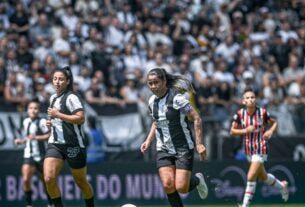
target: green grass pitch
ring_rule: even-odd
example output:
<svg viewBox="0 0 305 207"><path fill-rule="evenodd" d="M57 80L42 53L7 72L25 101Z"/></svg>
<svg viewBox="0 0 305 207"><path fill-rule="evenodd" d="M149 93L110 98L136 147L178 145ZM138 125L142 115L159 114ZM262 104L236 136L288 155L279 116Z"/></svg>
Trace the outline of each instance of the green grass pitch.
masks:
<svg viewBox="0 0 305 207"><path fill-rule="evenodd" d="M272 204L274 205L268 204L254 204L250 206L253 207L304 207L305 205L305 204ZM229 205L223 204L211 205L207 205L203 204L201 205L185 205L185 207L237 207L237 205ZM169 207L169 205L156 205L150 206L144 205L142 206L136 206L139 207ZM110 206L113 207L121 207L119 206ZM104 207L102 206L97 206L100 207Z"/></svg>

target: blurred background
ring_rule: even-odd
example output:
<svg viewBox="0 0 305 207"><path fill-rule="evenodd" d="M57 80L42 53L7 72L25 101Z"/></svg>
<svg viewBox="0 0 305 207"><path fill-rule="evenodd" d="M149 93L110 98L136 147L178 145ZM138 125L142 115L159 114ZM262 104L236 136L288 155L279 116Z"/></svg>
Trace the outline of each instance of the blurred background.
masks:
<svg viewBox="0 0 305 207"><path fill-rule="evenodd" d="M229 132L232 116L241 105L241 94L248 85L256 91L258 104L267 108L279 123L278 131L271 140L267 168L277 176L290 182L290 203L305 203L305 73L305 2L300 0L151 0L9 0L0 2L0 158L0 206L22 206L23 199L20 172L23 147L16 147L13 140L21 136L21 128L27 102L37 96L43 105L41 111L45 115L50 95L55 92L50 81L53 70L69 64L74 76L74 89L84 100L87 115L86 132L88 143L88 169L90 179L95 189L97 204L116 205L132 202L139 204L155 204L166 203L165 195L157 177L155 166L155 150L153 146L147 154L142 155L139 150L140 145L146 137L151 124L151 120L146 104L151 93L145 83L146 74L151 69L157 67L165 68L167 72L185 75L193 84L197 92L191 99L193 105L202 115L204 132L203 139L208 151L208 160L200 163L196 157L195 170L204 172L212 191L205 203L238 203L242 198L246 177L247 165L242 148L242 139L230 137ZM82 204L81 196L69 173L65 170L60 178L66 204L77 206ZM280 198L275 189L263 186L257 192L256 203L280 203ZM33 180L34 200L42 204L46 198L40 190L43 186L37 178ZM187 204L203 203L192 193L184 197Z"/></svg>

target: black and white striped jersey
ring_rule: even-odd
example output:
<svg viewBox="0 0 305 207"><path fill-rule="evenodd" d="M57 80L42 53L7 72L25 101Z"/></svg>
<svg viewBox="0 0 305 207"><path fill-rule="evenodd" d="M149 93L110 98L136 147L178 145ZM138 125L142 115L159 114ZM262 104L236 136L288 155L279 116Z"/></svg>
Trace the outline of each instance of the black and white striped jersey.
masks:
<svg viewBox="0 0 305 207"><path fill-rule="evenodd" d="M58 144L65 144L71 146L78 146L85 149L84 138L84 134L83 125L76 124L72 124L64 121L58 118L52 118L51 123L52 121L51 135L49 139L49 143ZM51 103L50 107L59 109L61 113L68 114L66 115L71 115L84 110L83 104L78 96L72 92L68 91L58 96L54 93L50 98L50 103Z"/></svg>
<svg viewBox="0 0 305 207"><path fill-rule="evenodd" d="M186 113L187 114L191 109L191 106L189 102L189 96L186 92L185 94L175 93L173 89L169 89L167 93L162 97L157 97L156 95L152 95L149 100L149 109L151 113L153 119L156 125L157 151L165 150L170 154L176 154L177 149L194 149L194 143Z"/></svg>
<svg viewBox="0 0 305 207"><path fill-rule="evenodd" d="M28 117L24 119L23 124L23 128L24 136L33 135L33 136L45 134L49 132L49 130L47 126L46 125L46 119L42 118L38 118L34 120L32 120L32 119ZM27 139L24 151L24 158L33 158L33 160L38 162L42 160L44 156L46 147L46 142L44 141L31 140Z"/></svg>

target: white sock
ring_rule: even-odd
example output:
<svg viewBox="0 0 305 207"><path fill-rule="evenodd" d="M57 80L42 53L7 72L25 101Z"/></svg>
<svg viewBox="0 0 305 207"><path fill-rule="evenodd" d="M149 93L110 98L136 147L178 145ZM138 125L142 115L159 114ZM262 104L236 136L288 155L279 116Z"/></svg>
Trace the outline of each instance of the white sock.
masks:
<svg viewBox="0 0 305 207"><path fill-rule="evenodd" d="M256 188L256 182L248 181L247 184L245 191L244 196L242 207L248 207L251 202L255 192Z"/></svg>
<svg viewBox="0 0 305 207"><path fill-rule="evenodd" d="M268 185L274 186L275 187L279 190L283 190L281 189L283 188L281 182L273 175L268 173L267 176L267 178L264 182Z"/></svg>

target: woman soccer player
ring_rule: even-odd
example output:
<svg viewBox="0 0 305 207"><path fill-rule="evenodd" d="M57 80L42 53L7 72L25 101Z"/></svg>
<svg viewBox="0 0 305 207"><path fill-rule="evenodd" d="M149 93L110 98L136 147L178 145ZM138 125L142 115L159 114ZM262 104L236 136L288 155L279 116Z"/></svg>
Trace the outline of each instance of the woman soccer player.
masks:
<svg viewBox="0 0 305 207"><path fill-rule="evenodd" d="M147 83L150 89L154 93L149 100L149 107L153 120L152 126L148 136L141 146L141 151L144 153L149 147L152 141L157 137L157 166L163 187L167 195L169 203L173 207L184 207L181 199L179 193L186 193L192 191L196 186L201 198L204 199L208 196L208 189L202 173L196 173L195 177L192 174L194 151L195 147L201 160L204 160L206 156L206 149L202 142L202 122L200 116L192 107L189 102L188 96L188 92L194 92L194 91L189 81L181 76L176 76L169 74L163 68L156 68L149 71L147 78ZM195 139L194 143L190 129L188 119L194 121Z"/></svg>
<svg viewBox="0 0 305 207"><path fill-rule="evenodd" d="M43 181L43 162L46 146L46 142L49 137L49 130L46 125L46 119L39 117L40 105L38 99L33 99L28 103L27 110L28 117L24 119L23 124L24 139L15 139L15 145L26 144L24 149L22 170L23 186L25 201L27 207L32 207L32 201L31 180L36 170L39 176ZM52 206L51 198L47 195L49 205L47 206Z"/></svg>
<svg viewBox="0 0 305 207"><path fill-rule="evenodd" d="M73 77L69 67L67 66L61 69L57 69L54 73L52 78L52 82L56 92L50 98L50 106L48 109L48 114L50 118L47 122L47 126L51 128L51 133L44 163L44 177L48 191L51 197L55 207L62 207L61 193L57 184L56 180L64 164L66 159L71 169L72 174L76 183L81 190L87 207L94 207L93 190L86 177L87 173L86 162L86 150L84 140L83 126L85 118L85 114L83 104L77 95L73 91Z"/></svg>
<svg viewBox="0 0 305 207"><path fill-rule="evenodd" d="M239 109L233 118L233 122L231 127L230 134L235 136L240 134L243 138L244 148L247 158L250 163L250 165L247 176L247 185L245 190L243 202L242 207L248 207L254 195L256 187L256 183L257 179L267 184L275 187L281 192L282 198L285 202L288 200L289 193L288 189L288 185L287 181L279 181L273 174L267 173L264 166L264 162L267 161L268 143L267 143L276 129L277 127L277 123L275 119L271 117L265 108L261 108L256 105L256 98L255 94L253 90L249 88L244 91L243 96L242 102L246 107ZM271 125L268 129L264 127Z"/></svg>

